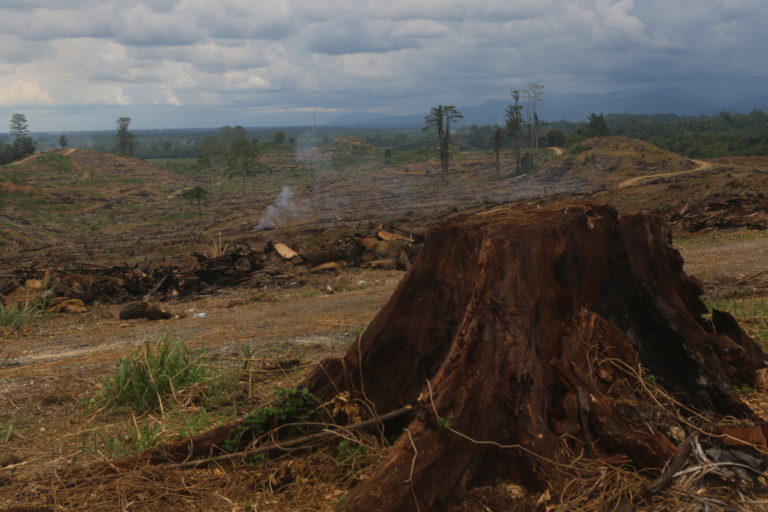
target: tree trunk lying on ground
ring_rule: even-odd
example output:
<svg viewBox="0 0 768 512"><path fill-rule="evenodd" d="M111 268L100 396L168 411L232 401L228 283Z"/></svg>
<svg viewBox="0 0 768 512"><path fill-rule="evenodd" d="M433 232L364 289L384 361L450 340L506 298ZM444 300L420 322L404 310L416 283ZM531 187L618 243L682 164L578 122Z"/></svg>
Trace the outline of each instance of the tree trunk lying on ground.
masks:
<svg viewBox="0 0 768 512"><path fill-rule="evenodd" d="M472 488L505 479L539 491L547 479L547 459L557 459L566 443L574 452L627 458L637 467L660 467L677 452L676 442L654 422L636 397L639 384L621 369L639 369L683 403L713 414L755 420L753 412L732 392L735 385L753 385L756 370L765 366L766 356L727 313L718 313L707 319L699 283L684 274L682 258L670 245L670 233L659 217L621 214L606 206L586 205L555 209L500 209L446 221L433 227L414 266L385 307L343 358L326 360L304 381L313 393L326 400L343 391L370 402L380 414L413 404L419 411L408 424L389 425L389 429L406 427L385 459L351 494L345 510L391 511L445 509Z"/></svg>

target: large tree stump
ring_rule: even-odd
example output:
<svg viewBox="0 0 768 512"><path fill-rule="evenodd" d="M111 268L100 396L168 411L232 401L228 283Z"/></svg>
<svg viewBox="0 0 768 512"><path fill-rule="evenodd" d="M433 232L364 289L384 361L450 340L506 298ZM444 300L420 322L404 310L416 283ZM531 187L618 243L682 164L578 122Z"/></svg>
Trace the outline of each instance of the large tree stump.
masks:
<svg viewBox="0 0 768 512"><path fill-rule="evenodd" d="M585 205L558 209L504 208L449 220L433 227L413 267L384 308L343 358L324 361L304 382L315 393L327 399L344 390L370 402L380 414L413 403L419 411L372 475L352 492L345 511L416 511L415 499L423 511L444 509L473 487L507 479L538 490L547 479L545 458L557 460L564 438L586 453L627 456L637 467L660 467L676 452L675 443L660 430L643 421L633 399L638 385L618 369L642 367L681 402L715 414L754 419L752 411L732 392L734 385L753 384L756 370L764 366L767 357L727 313L707 318L699 283L683 274L683 259L671 245L670 231L657 216L621 215L609 206ZM503 449L491 443L520 446L525 449Z"/></svg>

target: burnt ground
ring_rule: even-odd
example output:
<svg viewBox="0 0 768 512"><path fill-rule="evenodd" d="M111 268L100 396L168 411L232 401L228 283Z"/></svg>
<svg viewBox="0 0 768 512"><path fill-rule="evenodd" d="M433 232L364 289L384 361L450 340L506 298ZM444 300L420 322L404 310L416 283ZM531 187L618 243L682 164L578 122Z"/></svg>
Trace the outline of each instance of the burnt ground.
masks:
<svg viewBox="0 0 768 512"><path fill-rule="evenodd" d="M297 384L311 364L326 356L342 354L390 296L404 271L346 268L313 275L297 288L234 286L164 302L175 318L155 322L117 319L121 304L93 304L84 314L50 315L38 324L19 331L5 331L1 344L0 397L0 506L45 506L52 510L223 510L334 510L360 475L339 464L333 447L257 465L239 464L166 472L145 468L108 482L82 479L84 470L110 457L103 439L124 438L142 421L172 424L171 417L196 418L205 410L207 424L221 423L270 401L274 388ZM768 159L718 160L713 168L674 177L670 165L689 171L695 165L631 148L613 139L594 169L582 154L559 157L537 178L498 179L487 155L458 158L448 189L440 183L436 165L430 162L396 166L368 163L343 176L326 170L324 179L296 187L296 210L305 214L289 217L279 231L253 231L264 208L270 203L282 185L275 185L261 197L235 196L208 207L200 221L196 216L168 218L190 207L168 198L172 193L197 181L147 167L145 176L162 173L148 192L136 182L124 183L133 192L114 196L111 208L131 222L96 222L83 207L40 225L26 218L20 204L4 208L4 236L16 240L13 251L4 254L1 273L32 264L87 261L105 266L122 262L159 261L192 262L192 251L209 249L219 232L225 244L283 241L298 249L331 245L343 235L363 233L388 224L419 232L431 221L459 209L480 209L520 197L549 202L574 199L571 195L553 197L553 193L576 189L577 197L602 200L633 210L649 210L667 214L675 225L676 242L686 261L686 270L701 279L711 300L744 296L764 297L768 267L768 239L757 222L766 212L760 192L768 189L763 182ZM212 366L239 365L243 360L298 361L296 370L251 375L202 406L199 400L184 399L172 410L135 418L127 411L95 413L86 401L100 388L99 380L113 374L118 358L170 332L210 359ZM97 176L106 167L86 168L89 160L114 158L88 154L77 161L78 151L71 154L78 176ZM705 223L691 232L685 219L709 217L708 211L717 211L722 224ZM665 175L620 190L616 184L634 176L657 173ZM148 223L132 211L143 202L159 216ZM72 218L88 224L92 233L61 228ZM471 510L488 510L495 502L474 497ZM160 433L170 439L183 430L178 423ZM41 182L4 181L16 187L41 187ZM27 194L15 191L13 197L35 198L33 189L26 189ZM45 190L50 201L69 192ZM98 194L107 195L102 191L80 199L87 205ZM738 201L738 208L728 207L727 200ZM98 187L111 188L108 178ZM27 221L37 229L26 231ZM378 453L371 449L369 463Z"/></svg>

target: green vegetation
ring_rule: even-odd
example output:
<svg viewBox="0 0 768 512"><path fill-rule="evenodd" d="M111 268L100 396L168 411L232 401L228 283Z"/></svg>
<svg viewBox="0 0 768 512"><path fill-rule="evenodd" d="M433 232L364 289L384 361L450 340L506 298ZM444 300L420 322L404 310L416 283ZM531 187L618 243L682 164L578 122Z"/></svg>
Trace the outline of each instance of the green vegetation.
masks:
<svg viewBox="0 0 768 512"><path fill-rule="evenodd" d="M0 303L0 326L15 329L19 329L33 325L43 319L46 314L46 304L44 300L40 299L32 299L10 306L6 306Z"/></svg>
<svg viewBox="0 0 768 512"><path fill-rule="evenodd" d="M169 331L164 331L153 345L148 340L141 349L119 361L116 373L112 376L101 380L102 388L92 399L92 407L103 409L126 407L137 413L144 413L163 406L163 400L168 397L176 398L179 392L195 384L203 383L212 376L201 360L193 357L189 349Z"/></svg>
<svg viewBox="0 0 768 512"><path fill-rule="evenodd" d="M158 443L162 430L162 426L145 419L140 425L134 417L133 423L127 432L121 432L115 436L101 430L93 430L86 432L83 436L81 449L83 453L98 453L109 459L120 459L131 455L140 453Z"/></svg>
<svg viewBox="0 0 768 512"><path fill-rule="evenodd" d="M350 440L343 440L339 442L337 449L336 462L339 468L342 469L347 476L353 476L360 472L369 462L369 456L367 448L365 446Z"/></svg>
<svg viewBox="0 0 768 512"><path fill-rule="evenodd" d="M8 443L12 438L16 430L15 426L11 423L9 424L0 426L0 443Z"/></svg>
<svg viewBox="0 0 768 512"><path fill-rule="evenodd" d="M246 415L237 434L225 442L223 448L227 451L235 452L246 441L263 435L281 426L294 423L304 423L312 419L316 414L316 408L319 404L318 399L311 394L307 388L279 388L274 392L278 399L274 405L260 408Z"/></svg>
<svg viewBox="0 0 768 512"><path fill-rule="evenodd" d="M691 158L708 158L720 156L751 156L768 154L768 114L760 110L754 110L748 114L725 112L712 116L678 116L674 114L641 115L629 114L607 114L603 117L609 134L626 136L646 141L666 150L678 153ZM557 130L567 134L569 144L574 144L589 136L588 124L601 121L590 118L587 122L579 123L560 121L548 124L550 131Z"/></svg>
<svg viewBox="0 0 768 512"><path fill-rule="evenodd" d="M200 173L201 169L196 158L154 158L152 159L147 159L147 161L153 164L167 169L179 175L196 175Z"/></svg>
<svg viewBox="0 0 768 512"><path fill-rule="evenodd" d="M762 296L751 296L747 297L733 297L710 302L706 305L711 309L715 309L730 312L746 332L758 342L764 345L768 345L768 297Z"/></svg>
<svg viewBox="0 0 768 512"><path fill-rule="evenodd" d="M746 395L757 392L755 391L757 390L753 387L748 385L743 385L739 386L734 386L733 388L733 392L737 394Z"/></svg>
<svg viewBox="0 0 768 512"><path fill-rule="evenodd" d="M451 125L463 117L463 115L454 105L439 105L430 109L430 113L425 118L425 124L424 131L434 131L437 136L438 142L439 153L443 178L447 179L449 164L450 153L449 149L451 138Z"/></svg>
<svg viewBox="0 0 768 512"><path fill-rule="evenodd" d="M18 113L13 113L9 123L9 133L14 139L13 144L8 144L0 143L0 165L10 163L24 158L34 153L36 148L36 142L29 135L29 124L24 114Z"/></svg>
<svg viewBox="0 0 768 512"><path fill-rule="evenodd" d="M121 155L129 156L133 156L137 144L135 135L128 130L131 122L131 117L120 117L117 121L117 126L115 138L116 138L116 152Z"/></svg>
<svg viewBox="0 0 768 512"><path fill-rule="evenodd" d="M204 188L200 186L196 186L191 188L187 189L182 192L182 197L187 201L192 204L196 204L197 208L198 216L202 218L202 205L208 201L208 191Z"/></svg>
<svg viewBox="0 0 768 512"><path fill-rule="evenodd" d="M54 169L55 171L64 173L72 171L73 166L71 160L66 156L56 153L49 153L40 156L37 161Z"/></svg>

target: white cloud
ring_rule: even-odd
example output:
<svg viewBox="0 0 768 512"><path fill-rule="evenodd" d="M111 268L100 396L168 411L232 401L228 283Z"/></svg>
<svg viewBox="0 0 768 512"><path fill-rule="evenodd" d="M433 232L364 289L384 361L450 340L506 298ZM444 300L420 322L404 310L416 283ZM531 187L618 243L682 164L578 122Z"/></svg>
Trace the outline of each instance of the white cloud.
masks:
<svg viewBox="0 0 768 512"><path fill-rule="evenodd" d="M41 88L39 84L31 82L16 81L8 87L4 88L0 88L0 105L52 104L54 101L53 97Z"/></svg>

